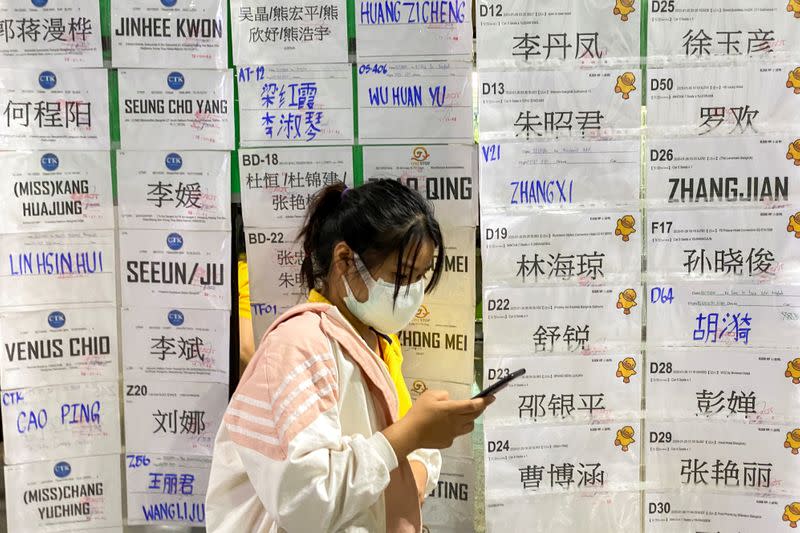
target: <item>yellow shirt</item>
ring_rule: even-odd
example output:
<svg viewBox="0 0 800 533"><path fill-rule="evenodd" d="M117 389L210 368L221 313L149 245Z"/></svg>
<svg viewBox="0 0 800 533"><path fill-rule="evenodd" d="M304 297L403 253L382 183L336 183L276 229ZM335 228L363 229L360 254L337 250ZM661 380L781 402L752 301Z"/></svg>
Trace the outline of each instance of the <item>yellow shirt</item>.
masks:
<svg viewBox="0 0 800 533"><path fill-rule="evenodd" d="M390 376L395 386L398 396L398 401L399 417L402 418L411 407L412 403L411 398L402 373L402 366L403 358L399 338L395 335L391 335L387 338L379 334L378 337L380 347L381 357L387 368ZM331 304L328 300L316 290L312 290L309 295L308 300L309 303L324 303Z"/></svg>
<svg viewBox="0 0 800 533"><path fill-rule="evenodd" d="M240 318L251 319L251 309L249 293L249 276L247 262L244 260L238 260L238 296L239 314Z"/></svg>

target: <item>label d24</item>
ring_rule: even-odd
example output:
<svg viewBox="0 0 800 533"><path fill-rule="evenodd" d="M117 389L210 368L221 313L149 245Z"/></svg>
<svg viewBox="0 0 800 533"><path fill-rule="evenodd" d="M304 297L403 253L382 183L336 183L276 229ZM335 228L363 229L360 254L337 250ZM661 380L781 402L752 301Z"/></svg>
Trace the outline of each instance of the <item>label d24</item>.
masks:
<svg viewBox="0 0 800 533"><path fill-rule="evenodd" d="M489 453L497 452L510 451L510 446L508 440L500 440L496 441L487 441L487 449Z"/></svg>

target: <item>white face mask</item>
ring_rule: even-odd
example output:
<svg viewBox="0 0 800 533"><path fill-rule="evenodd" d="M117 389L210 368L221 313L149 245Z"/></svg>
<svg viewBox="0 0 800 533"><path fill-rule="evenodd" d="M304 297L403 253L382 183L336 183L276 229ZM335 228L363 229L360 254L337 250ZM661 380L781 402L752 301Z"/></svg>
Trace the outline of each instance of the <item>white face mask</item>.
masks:
<svg viewBox="0 0 800 533"><path fill-rule="evenodd" d="M354 261L357 269L368 290L368 297L365 302L361 302L356 299L346 279L344 281L347 295L344 299L345 304L350 312L363 323L383 334L391 334L399 332L411 322L421 305L424 297L425 287L425 279L401 288L395 302L394 296L395 286L382 280L374 280L368 270L358 255L354 254Z"/></svg>

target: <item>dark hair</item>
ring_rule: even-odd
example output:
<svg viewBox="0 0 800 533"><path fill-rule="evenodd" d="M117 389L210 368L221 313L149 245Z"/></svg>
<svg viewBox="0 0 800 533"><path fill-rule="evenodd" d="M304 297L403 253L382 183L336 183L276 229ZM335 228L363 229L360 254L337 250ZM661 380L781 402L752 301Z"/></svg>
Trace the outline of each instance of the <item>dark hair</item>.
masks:
<svg viewBox="0 0 800 533"><path fill-rule="evenodd" d="M369 182L358 188L350 189L340 182L327 186L316 195L309 207L304 226L299 234L305 256L302 264L301 271L304 282L309 289L319 288L319 282L327 276L331 267L333 251L336 244L343 241L362 258L368 268L378 265L394 252L398 252L394 297L398 296L401 287L412 282L413 270L407 268L404 261L407 250L414 249L412 257L414 263L424 239L429 238L438 251L426 292L432 290L440 280L444 264L444 242L440 227L434 216L432 207L415 191L395 180L382 179Z"/></svg>

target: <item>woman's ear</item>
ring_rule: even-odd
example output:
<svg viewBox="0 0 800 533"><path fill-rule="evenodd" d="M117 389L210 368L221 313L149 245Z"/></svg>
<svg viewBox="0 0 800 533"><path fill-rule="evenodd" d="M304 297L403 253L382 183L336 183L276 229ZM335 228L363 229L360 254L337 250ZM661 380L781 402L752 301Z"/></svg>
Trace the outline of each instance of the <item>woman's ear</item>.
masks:
<svg viewBox="0 0 800 533"><path fill-rule="evenodd" d="M349 267L353 262L353 253L349 246L344 241L340 241L335 246L333 250L331 263L333 273L338 276L345 276L349 269Z"/></svg>

